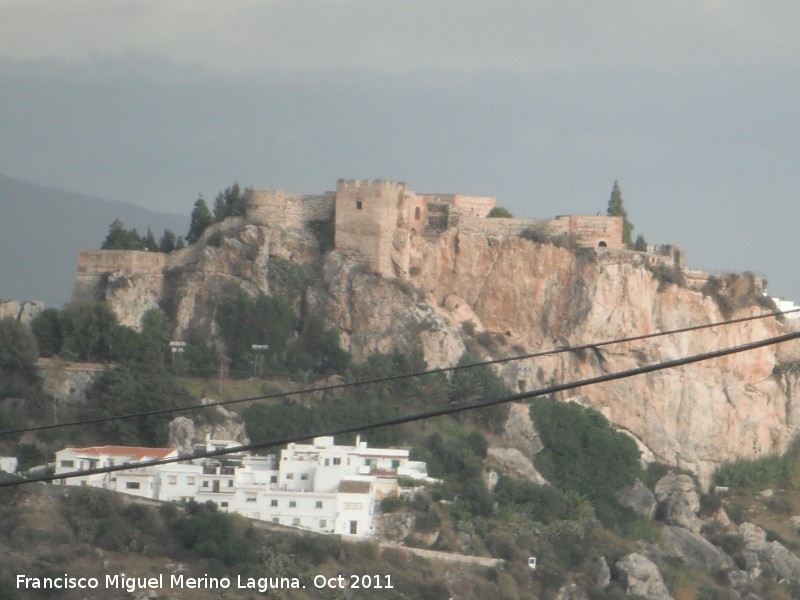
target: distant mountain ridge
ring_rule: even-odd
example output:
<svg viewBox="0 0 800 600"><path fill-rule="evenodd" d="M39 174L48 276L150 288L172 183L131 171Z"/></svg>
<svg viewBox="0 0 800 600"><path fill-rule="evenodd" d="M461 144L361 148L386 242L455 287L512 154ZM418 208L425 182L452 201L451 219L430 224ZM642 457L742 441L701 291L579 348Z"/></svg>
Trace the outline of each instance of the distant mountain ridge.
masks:
<svg viewBox="0 0 800 600"><path fill-rule="evenodd" d="M78 251L87 248L99 248L106 236L111 222L117 217L129 228L136 227L140 233L145 233L149 225L158 239L165 229L170 229L177 235L184 235L189 226L189 215L154 212L126 202L112 201L30 183L0 174L0 300L39 300L52 307L59 307L69 301L72 291Z"/></svg>

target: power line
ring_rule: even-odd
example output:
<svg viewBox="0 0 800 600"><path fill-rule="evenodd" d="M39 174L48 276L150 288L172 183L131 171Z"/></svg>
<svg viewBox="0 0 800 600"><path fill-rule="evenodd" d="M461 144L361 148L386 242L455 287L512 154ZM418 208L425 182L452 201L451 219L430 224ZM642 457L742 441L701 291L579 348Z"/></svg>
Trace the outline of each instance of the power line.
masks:
<svg viewBox="0 0 800 600"><path fill-rule="evenodd" d="M388 376L360 381L307 388L299 390L200 404L141 412L47 425L43 425L0 431L0 436L64 428L76 426L93 425L120 420L177 413L260 400L265 400L305 394L320 393L351 387L369 385L437 374L441 374L466 369L542 357L568 352L578 352L591 349L596 349L606 346L695 331L720 326L724 326L800 312L800 308L787 311L772 312L763 314L663 331L575 346L568 346L463 365L444 367L418 372Z"/></svg>
<svg viewBox="0 0 800 600"><path fill-rule="evenodd" d="M360 425L290 436L265 443L242 445L225 449L203 452L196 452L189 456L171 458L71 472L18 481L0 482L0 488L32 483L54 481L161 465L265 449L322 436L335 436L412 422L482 408L548 395L560 392L687 365L794 340L800 338L799 331L741 345L670 360L572 382L554 385L497 399L491 399L458 406L450 406L396 418L376 421Z"/></svg>

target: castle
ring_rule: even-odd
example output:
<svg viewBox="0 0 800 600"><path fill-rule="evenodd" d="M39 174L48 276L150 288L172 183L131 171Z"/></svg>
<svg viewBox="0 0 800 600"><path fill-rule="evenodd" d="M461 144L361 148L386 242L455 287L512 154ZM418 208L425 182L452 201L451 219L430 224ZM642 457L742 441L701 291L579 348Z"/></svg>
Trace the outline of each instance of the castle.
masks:
<svg viewBox="0 0 800 600"><path fill-rule="evenodd" d="M622 249L622 217L562 215L551 221L524 219L486 219L496 204L495 197L452 194L419 194L407 188L404 182L380 180L338 180L336 191L315 196L290 194L282 190L250 190L245 221L254 224L277 226L287 229L306 227L310 221L334 222L335 250L346 254L384 277L404 276L408 269L407 250L418 236L425 237L453 228L499 233L520 233L531 225L544 228L548 237L568 236L576 246Z"/></svg>
<svg viewBox="0 0 800 600"><path fill-rule="evenodd" d="M143 287L149 296L140 300L148 305L157 305L166 273L180 269L195 261L198 252L221 233L248 225L261 225L287 232L307 233L321 228L333 231L333 249L386 278L405 278L415 271L412 262L413 251L446 232L475 232L506 237L519 236L540 241L560 242L570 247L599 249L604 261L628 261L632 255L622 242L623 218L610 216L561 215L553 219L488 218L497 201L494 197L453 194L419 194L407 188L406 183L383 180L339 180L336 189L319 195L292 194L282 190L248 190L245 216L228 218L207 228L198 243L170 254L120 250L89 250L80 252L73 301L100 299L107 288L127 284L127 278L135 276L145 283ZM645 253L635 253L641 261L685 270L683 251L673 246L650 246Z"/></svg>

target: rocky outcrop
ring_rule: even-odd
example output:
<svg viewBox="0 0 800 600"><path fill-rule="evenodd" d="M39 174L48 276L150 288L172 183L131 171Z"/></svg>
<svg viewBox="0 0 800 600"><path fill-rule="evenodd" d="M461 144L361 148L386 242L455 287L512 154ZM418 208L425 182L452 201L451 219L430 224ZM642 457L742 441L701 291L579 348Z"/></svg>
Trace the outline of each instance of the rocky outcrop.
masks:
<svg viewBox="0 0 800 600"><path fill-rule="evenodd" d="M174 419L168 424L168 445L179 449L181 453L187 454L192 452L195 445L205 443L206 439L225 440L232 440L244 444L248 444L249 440L246 434L244 423L238 415L222 407L218 406L213 408L215 415L211 423L196 424L191 418L181 416ZM211 402L211 399L204 399L203 403Z"/></svg>
<svg viewBox="0 0 800 600"><path fill-rule="evenodd" d="M766 532L756 525L749 523L742 523L738 529L745 541L745 547L741 554L746 569L751 578L759 576L766 566L773 571L778 580L787 580L794 583L800 583L800 559L782 544L776 541L767 542Z"/></svg>
<svg viewBox="0 0 800 600"><path fill-rule="evenodd" d="M680 559L689 566L714 574L724 569L729 569L733 567L733 562L725 553L700 535L682 527L666 526L662 532L662 545L667 552Z"/></svg>
<svg viewBox="0 0 800 600"><path fill-rule="evenodd" d="M639 515L651 519L656 515L657 504L654 494L637 478L633 484L622 489L617 496L617 500L622 506L626 506L630 508Z"/></svg>
<svg viewBox="0 0 800 600"><path fill-rule="evenodd" d="M507 448L489 447L485 461L486 466L490 469L495 469L505 474L516 478L523 479L542 485L548 483L545 479L536 469L531 460L516 448Z"/></svg>
<svg viewBox="0 0 800 600"><path fill-rule="evenodd" d="M21 302L15 301L0 301L0 319L9 318L16 320L29 325L33 319L46 309L44 303L36 301L25 301Z"/></svg>
<svg viewBox="0 0 800 600"><path fill-rule="evenodd" d="M409 268L394 278L379 276L341 252L320 253L320 241L311 229L224 222L204 234L200 243L167 256L160 278L121 270L108 273L107 283L93 274L96 296L108 299L123 322L140 323L142 311L158 302L175 318L178 336L193 324L213 339L216 334L213 312L214 297L231 284L251 293L271 293L270 273L279 260L312 269L318 277L295 308L325 315L330 325L338 328L343 344L357 361L374 352L387 352L395 348L422 347L429 367L454 365L465 350L486 357L498 357L638 335L726 319L713 297L659 279L647 266L640 253L586 248L576 250L534 242L511 234L453 228L412 238L408 251ZM800 361L800 344L787 344L579 390L586 404L604 413L614 425L632 434L653 459L694 472L704 487L716 467L726 460L783 451L800 427L796 374L779 366ZM506 363L498 369L513 388L530 390L556 382L573 381L774 336L790 325L766 319L704 331L637 341L584 352L571 352ZM735 316L755 315L765 310L756 305L740 309Z"/></svg>
<svg viewBox="0 0 800 600"><path fill-rule="evenodd" d="M673 600L656 565L642 554L632 553L619 560L615 565L616 576L625 586L628 595L637 595L650 600Z"/></svg>
<svg viewBox="0 0 800 600"><path fill-rule="evenodd" d="M700 505L700 499L694 481L687 475L668 475L659 480L656 484L654 492L658 505L658 516L668 524L685 528L699 535L702 523L698 516Z"/></svg>

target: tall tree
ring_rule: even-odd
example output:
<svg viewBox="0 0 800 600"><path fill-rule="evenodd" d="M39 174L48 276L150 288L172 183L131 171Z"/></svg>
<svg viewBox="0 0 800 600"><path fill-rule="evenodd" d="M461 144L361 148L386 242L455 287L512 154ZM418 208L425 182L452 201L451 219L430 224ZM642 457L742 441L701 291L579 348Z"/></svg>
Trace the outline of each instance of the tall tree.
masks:
<svg viewBox="0 0 800 600"><path fill-rule="evenodd" d="M190 244L197 242L204 231L212 222L212 216L202 195L200 195L194 206L191 216L190 227L189 231L186 236L186 241Z"/></svg>
<svg viewBox="0 0 800 600"><path fill-rule="evenodd" d="M174 233L170 230L166 229L163 234L159 241L159 251L165 253L170 253L176 249L176 238Z"/></svg>
<svg viewBox="0 0 800 600"><path fill-rule="evenodd" d="M214 205L214 221L219 222L230 216L245 216L246 212L246 204L247 190L242 190L237 182L217 195Z"/></svg>
<svg viewBox="0 0 800 600"><path fill-rule="evenodd" d="M142 237L142 245L145 250L153 252L157 252L159 249L154 235L150 227L148 227L146 235Z"/></svg>
<svg viewBox="0 0 800 600"><path fill-rule="evenodd" d="M121 220L117 218L111 223L106 239L101 246L102 249L119 250L141 250L144 246L144 239L140 237L136 229L127 230Z"/></svg>
<svg viewBox="0 0 800 600"><path fill-rule="evenodd" d="M634 228L633 224L628 220L626 211L624 205L621 191L617 180L615 181L609 201L607 212L607 216L621 216L623 219L623 225L622 240L624 244L629 245L632 243L632 232Z"/></svg>

